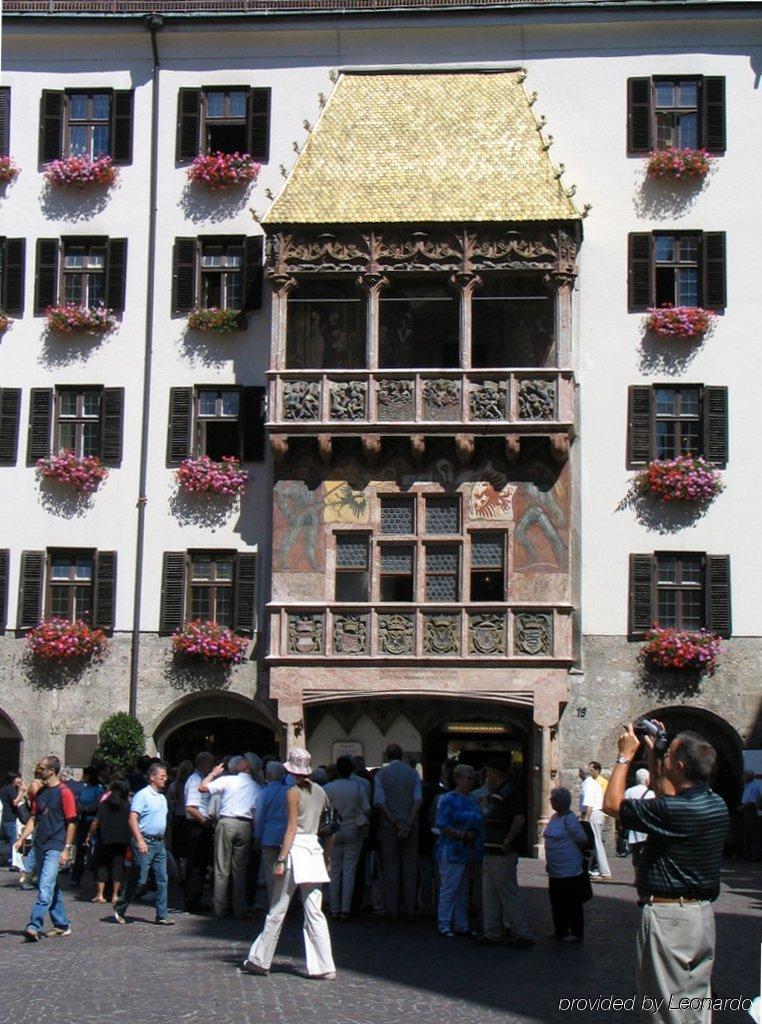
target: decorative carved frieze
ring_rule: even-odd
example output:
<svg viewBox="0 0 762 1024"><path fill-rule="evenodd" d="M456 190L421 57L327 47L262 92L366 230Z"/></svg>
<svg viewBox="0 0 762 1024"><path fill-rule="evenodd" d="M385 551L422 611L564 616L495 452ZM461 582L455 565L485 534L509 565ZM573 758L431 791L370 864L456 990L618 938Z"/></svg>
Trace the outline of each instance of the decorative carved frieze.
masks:
<svg viewBox="0 0 762 1024"><path fill-rule="evenodd" d="M484 656L493 656L505 654L505 616L501 614L489 613L469 614L468 625L468 641L470 654Z"/></svg>
<svg viewBox="0 0 762 1024"><path fill-rule="evenodd" d="M324 616L320 614L288 614L288 653L300 655L316 655L324 653Z"/></svg>
<svg viewBox="0 0 762 1024"><path fill-rule="evenodd" d="M377 384L377 397L378 419L385 421L393 421L414 420L414 381L410 379L381 379Z"/></svg>
<svg viewBox="0 0 762 1024"><path fill-rule="evenodd" d="M345 614L335 614L333 622L333 649L335 654L353 656L368 654L368 615L347 613Z"/></svg>
<svg viewBox="0 0 762 1024"><path fill-rule="evenodd" d="M555 418L556 402L556 386L554 381L542 379L524 379L519 382L518 393L518 402L519 418L526 420L551 420Z"/></svg>
<svg viewBox="0 0 762 1024"><path fill-rule="evenodd" d="M330 386L330 416L331 420L352 421L366 420L367 383L363 381L331 381Z"/></svg>
<svg viewBox="0 0 762 1024"><path fill-rule="evenodd" d="M460 419L460 403L461 385L460 381L446 378L439 378L425 380L423 386L424 410L425 418L431 420L446 420L451 421Z"/></svg>
<svg viewBox="0 0 762 1024"><path fill-rule="evenodd" d="M476 420L500 420L505 418L505 385L495 381L484 381L472 385L470 395L470 403L471 419Z"/></svg>
<svg viewBox="0 0 762 1024"><path fill-rule="evenodd" d="M539 656L552 656L553 646L552 615L548 613L530 612L521 612L514 615L514 653L518 655Z"/></svg>
<svg viewBox="0 0 762 1024"><path fill-rule="evenodd" d="M437 614L424 614L423 650L425 654L439 655L456 654L460 653L460 616L456 614L441 613Z"/></svg>
<svg viewBox="0 0 762 1024"><path fill-rule="evenodd" d="M414 622L412 614L394 613L383 613L378 615L378 645L379 653L395 656L409 655L414 653Z"/></svg>
<svg viewBox="0 0 762 1024"><path fill-rule="evenodd" d="M316 381L305 381L301 380L291 381L286 380L283 385L283 417L287 420L318 420L320 416L320 384Z"/></svg>

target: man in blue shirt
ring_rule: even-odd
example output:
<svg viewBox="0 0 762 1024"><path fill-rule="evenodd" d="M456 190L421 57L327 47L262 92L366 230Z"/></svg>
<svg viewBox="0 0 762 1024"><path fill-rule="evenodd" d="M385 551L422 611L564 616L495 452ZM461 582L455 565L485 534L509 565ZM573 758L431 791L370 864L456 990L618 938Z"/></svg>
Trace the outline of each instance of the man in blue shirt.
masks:
<svg viewBox="0 0 762 1024"><path fill-rule="evenodd" d="M266 767L265 774L266 784L258 798L254 814L253 839L260 844L265 867L265 874L268 896L268 903L271 902L275 879L273 867L278 856L287 822L286 795L289 787L285 784L286 770L283 764L276 761L269 761Z"/></svg>
<svg viewBox="0 0 762 1024"><path fill-rule="evenodd" d="M164 840L167 820L167 801L162 791L167 783L167 770L163 764L155 762L148 768L147 775L148 785L133 795L130 808L129 822L132 838L133 869L127 887L123 889L114 909L114 920L120 924L127 924L124 915L129 904L136 895L142 895L146 890L149 872L152 868L156 884L156 924L170 926L175 923L167 918L167 854Z"/></svg>

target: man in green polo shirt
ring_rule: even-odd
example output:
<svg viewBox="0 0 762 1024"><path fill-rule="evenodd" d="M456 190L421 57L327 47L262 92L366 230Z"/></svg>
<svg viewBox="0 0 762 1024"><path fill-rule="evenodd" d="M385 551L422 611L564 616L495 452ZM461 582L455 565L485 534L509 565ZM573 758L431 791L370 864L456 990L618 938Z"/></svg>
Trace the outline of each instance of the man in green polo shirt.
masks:
<svg viewBox="0 0 762 1024"><path fill-rule="evenodd" d="M715 949L715 927L712 903L719 895L721 858L730 817L725 802L708 787L716 767L716 751L703 737L690 731L676 735L663 756L657 756L652 738L643 737L649 754L649 769L655 800L625 800L624 795L629 768L641 742L630 723L618 737L618 757L604 798L603 811L619 820L623 827L647 834L637 870L637 888L642 914L637 946L637 984L642 1024L709 1024L711 1020L711 978Z"/></svg>

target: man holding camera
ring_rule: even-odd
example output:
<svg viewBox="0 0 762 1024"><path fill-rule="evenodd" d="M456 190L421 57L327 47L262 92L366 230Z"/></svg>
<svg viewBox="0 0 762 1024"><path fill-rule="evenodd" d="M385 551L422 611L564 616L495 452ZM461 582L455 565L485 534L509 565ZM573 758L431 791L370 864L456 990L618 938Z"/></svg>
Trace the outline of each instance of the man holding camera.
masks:
<svg viewBox="0 0 762 1024"><path fill-rule="evenodd" d="M715 928L712 902L719 896L721 859L730 816L723 800L709 789L708 783L716 768L716 750L695 732L681 732L669 742L662 723L644 721L638 725L638 736L630 723L618 737L618 757L605 795L603 809L626 828L647 834L637 870L637 888L642 915L637 944L637 985L643 1023L656 1024L708 1024L711 1020L711 978L715 946ZM655 799L628 800L624 797L628 771L642 739L648 751L650 777Z"/></svg>

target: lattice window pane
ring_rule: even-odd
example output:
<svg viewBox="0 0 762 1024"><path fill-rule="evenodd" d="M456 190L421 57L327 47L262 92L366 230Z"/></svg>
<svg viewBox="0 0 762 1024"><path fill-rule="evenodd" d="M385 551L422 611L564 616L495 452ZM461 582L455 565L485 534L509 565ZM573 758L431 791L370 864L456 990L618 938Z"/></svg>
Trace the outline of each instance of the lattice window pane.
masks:
<svg viewBox="0 0 762 1024"><path fill-rule="evenodd" d="M414 504L412 498L402 498L390 497L381 499L381 534L389 534L408 535L415 533L414 514Z"/></svg>
<svg viewBox="0 0 762 1024"><path fill-rule="evenodd" d="M426 503L426 533L431 534L459 534L459 498L427 498Z"/></svg>
<svg viewBox="0 0 762 1024"><path fill-rule="evenodd" d="M457 576L427 576L426 583L426 600L431 601L456 601L458 597Z"/></svg>
<svg viewBox="0 0 762 1024"><path fill-rule="evenodd" d="M459 548L452 546L432 546L427 548L427 572L441 572L450 573L457 572L458 564L458 558Z"/></svg>
<svg viewBox="0 0 762 1024"><path fill-rule="evenodd" d="M413 573L413 548L410 546L388 546L381 547L381 572Z"/></svg>
<svg viewBox="0 0 762 1024"><path fill-rule="evenodd" d="M483 534L473 536L471 548L471 565L475 568L489 568L502 567L503 559L503 540L502 536Z"/></svg>
<svg viewBox="0 0 762 1024"><path fill-rule="evenodd" d="M337 537L337 568L348 569L366 569L368 565L368 544L367 537Z"/></svg>

